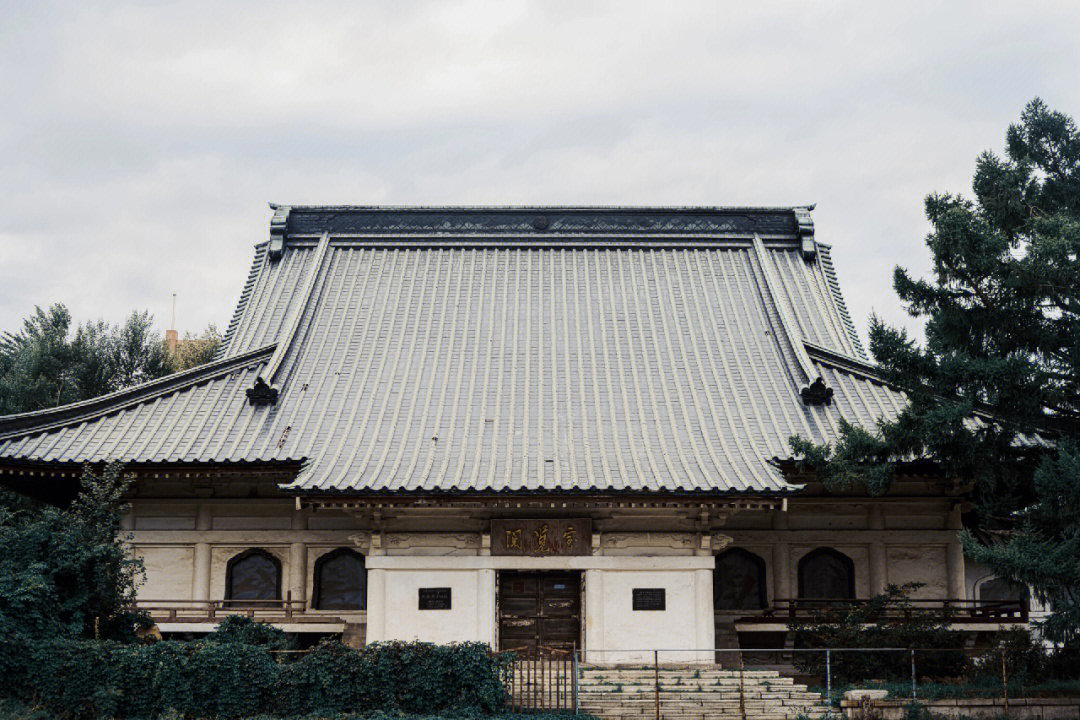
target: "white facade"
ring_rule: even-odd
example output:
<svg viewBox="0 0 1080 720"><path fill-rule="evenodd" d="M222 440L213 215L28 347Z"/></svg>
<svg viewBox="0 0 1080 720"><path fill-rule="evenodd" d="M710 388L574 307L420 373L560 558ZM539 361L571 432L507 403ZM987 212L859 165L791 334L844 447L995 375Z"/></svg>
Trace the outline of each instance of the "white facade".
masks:
<svg viewBox="0 0 1080 720"><path fill-rule="evenodd" d="M799 560L814 548L829 547L847 556L853 563L857 598L882 592L886 584L922 583L914 598L973 598L974 587L967 574L985 572L962 559L956 537L956 515L946 501L930 498L914 503L821 500L812 498L790 503L787 510L750 510L722 519L720 528L706 530L660 529L688 524L688 519L645 513L610 514L596 523L589 555L534 557L492 555L488 534L453 527L484 524L469 513L403 513L374 532L367 517L338 511L297 510L292 502L271 500L181 500L149 498L136 502L128 520L134 548L146 564L146 580L138 595L148 605L167 600L218 601L225 599L226 568L230 558L252 548L263 548L281 563L282 595L298 603L304 621L275 622L288 630L300 632L341 632L347 623L364 626L365 641L418 640L434 642L477 641L498 648L498 574L502 571L580 571L582 594L580 644L589 662L632 662L648 660L657 649L667 661L712 661L718 617L712 603L717 552L739 546L764 561L766 593L769 600L797 597ZM364 554L367 570L367 605L365 611L318 611L310 607L315 567L320 557L342 546ZM662 611L634 611L630 602L635 588L663 589L667 603ZM416 602L420 588L450 588L450 610L421 610ZM160 622L163 632L202 632L213 628L212 622ZM780 622L737 626L739 630L778 631L786 627Z"/></svg>

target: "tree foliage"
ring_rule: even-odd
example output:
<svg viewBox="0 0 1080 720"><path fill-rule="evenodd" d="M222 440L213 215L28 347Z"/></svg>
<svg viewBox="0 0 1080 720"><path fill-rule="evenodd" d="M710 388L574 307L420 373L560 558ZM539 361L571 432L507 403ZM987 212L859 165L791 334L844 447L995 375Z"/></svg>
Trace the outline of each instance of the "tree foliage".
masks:
<svg viewBox="0 0 1080 720"><path fill-rule="evenodd" d="M5 334L0 340L0 414L32 411L91 398L168 374L172 369L170 358L163 344L153 331L151 316L146 312L133 312L123 324L113 326L103 321L86 322L73 331L70 313L61 303L45 309L39 307L25 320L21 331Z"/></svg>
<svg viewBox="0 0 1080 720"><path fill-rule="evenodd" d="M179 372L208 363L214 358L222 342L222 336L214 324L209 324L201 335L186 333L184 338L178 342L175 351L169 353L170 369L174 372Z"/></svg>
<svg viewBox="0 0 1080 720"><path fill-rule="evenodd" d="M88 399L207 363L213 358L221 343L221 335L212 324L198 337L189 333L177 345L175 351L170 350L153 328L152 318L147 311L135 311L121 324L113 325L101 320L84 323L73 329L71 315L63 304L55 304L45 309L38 307L24 321L20 331L0 335L0 415L33 411Z"/></svg>
<svg viewBox="0 0 1080 720"><path fill-rule="evenodd" d="M142 575L142 561L132 557L124 546L120 521L126 506L122 499L130 483L118 465L107 466L100 474L87 467L81 478L81 492L66 509L37 503L4 491L0 504L0 636L132 639L143 617L133 610L136 586Z"/></svg>
<svg viewBox="0 0 1080 720"><path fill-rule="evenodd" d="M937 678L957 677L962 674L966 661L964 652L956 649L963 646L962 632L950 630L943 614L917 607L910 601L910 595L921 586L913 583L900 586L890 584L883 593L857 604L821 608L808 622L797 626L794 639L797 647L812 648L901 648L901 652L835 652L830 659L831 671L838 682L855 682L869 678L896 679L908 676L910 669L909 650L920 650L920 671L922 675ZM814 674L824 674L825 657L817 653L802 653L795 659L801 669Z"/></svg>
<svg viewBox="0 0 1080 720"><path fill-rule="evenodd" d="M873 430L845 426L837 443L818 447L793 437L795 455L832 486L863 485L873 494L887 491L901 462L915 458L934 460L946 475L973 481L977 531L961 534L966 553L1005 578L1031 586L1039 598L1052 604L1055 614L1047 627L1052 637L1069 642L1080 640L1080 516L1065 509L1080 507L1080 310L1080 135L1073 120L1036 99L1025 108L1018 123L1008 129L1004 157L987 151L977 159L972 198L951 194L932 194L925 202L932 229L926 240L933 259L933 277L917 279L898 266L893 285L911 316L925 320L925 341L921 343L874 317L869 332L871 347L885 379L906 392L910 404L895 418L883 418Z"/></svg>

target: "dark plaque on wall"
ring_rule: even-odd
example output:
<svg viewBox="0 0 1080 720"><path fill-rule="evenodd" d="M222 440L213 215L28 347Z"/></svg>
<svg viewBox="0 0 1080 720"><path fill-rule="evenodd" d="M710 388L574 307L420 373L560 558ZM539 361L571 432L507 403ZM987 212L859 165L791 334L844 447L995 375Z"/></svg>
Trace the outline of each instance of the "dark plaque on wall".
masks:
<svg viewBox="0 0 1080 720"><path fill-rule="evenodd" d="M562 555L588 555L591 551L591 520L587 518L574 518L570 519L492 519L491 524L491 555L555 556Z"/></svg>
<svg viewBox="0 0 1080 720"><path fill-rule="evenodd" d="M419 588L419 610L447 610L451 609L451 588L447 587L441 587L437 588Z"/></svg>
<svg viewBox="0 0 1080 720"><path fill-rule="evenodd" d="M663 588L633 588L632 593L633 611L662 611L666 609L666 590Z"/></svg>

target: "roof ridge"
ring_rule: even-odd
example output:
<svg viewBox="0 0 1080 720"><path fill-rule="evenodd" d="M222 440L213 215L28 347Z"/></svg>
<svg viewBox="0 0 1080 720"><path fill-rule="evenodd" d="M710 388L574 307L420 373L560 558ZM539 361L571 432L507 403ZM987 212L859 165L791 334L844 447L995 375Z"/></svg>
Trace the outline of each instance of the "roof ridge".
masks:
<svg viewBox="0 0 1080 720"><path fill-rule="evenodd" d="M312 295L325 266L325 260L330 243L328 233L324 233L320 240L310 265L301 290L301 298L293 307L291 316L287 318L284 327L284 333L279 337L275 351L264 369L264 375L259 378L272 386L286 354L292 345L302 319L311 300Z"/></svg>
<svg viewBox="0 0 1080 720"><path fill-rule="evenodd" d="M897 390L902 390L883 378L879 367L866 359L850 356L838 351L820 345L804 339L803 344L808 355L813 359L840 370L855 374L872 381Z"/></svg>
<svg viewBox="0 0 1080 720"><path fill-rule="evenodd" d="M530 204L456 205L452 204L440 205L385 205L341 204L337 205L268 203L272 210L286 209L297 211L319 211L330 210L353 211L465 211L480 210L497 211L550 210L580 212L641 211L674 212L700 211L737 212L790 212L796 209L813 209L814 205L788 205L766 206L738 205L729 206L719 205L588 205Z"/></svg>
<svg viewBox="0 0 1080 720"><path fill-rule="evenodd" d="M445 206L295 206L273 205L274 214L270 222L271 258L281 252L291 237L317 238L323 234L353 236L398 237L398 241L429 237L451 237L464 244L493 243L495 237L508 236L512 244L577 244L590 237L615 238L622 244L651 245L656 237L671 236L686 242L719 236L749 239L756 234L800 243L813 236L813 224L808 207L673 207Z"/></svg>
<svg viewBox="0 0 1080 720"><path fill-rule="evenodd" d="M840 287L837 273L831 257L831 244L818 242L818 246L820 250L821 267L825 275L828 287L832 295L842 322L857 353L863 362L869 362L868 356L863 345L853 322Z"/></svg>
<svg viewBox="0 0 1080 720"><path fill-rule="evenodd" d="M232 317L213 360L218 360L226 357L227 353L241 321L249 300L261 273L261 267L265 261L267 245L265 241L258 243L255 247L255 253L238 301Z"/></svg>
<svg viewBox="0 0 1080 720"><path fill-rule="evenodd" d="M57 407L0 417L0 440L51 429L77 421L83 421L118 410L192 386L249 365L272 352L277 347L275 343L234 356L222 359L97 397Z"/></svg>
<svg viewBox="0 0 1080 720"><path fill-rule="evenodd" d="M767 254L760 237L755 235L753 245L753 255L761 270L766 292L771 298L779 316L779 329L786 337L801 371L806 376L806 384L797 389L805 405L829 404L833 391L825 385L824 379L814 366L805 348L805 340L797 330L786 305L786 301L779 297L777 290L780 284L774 274L774 270L771 266L771 258L767 259Z"/></svg>

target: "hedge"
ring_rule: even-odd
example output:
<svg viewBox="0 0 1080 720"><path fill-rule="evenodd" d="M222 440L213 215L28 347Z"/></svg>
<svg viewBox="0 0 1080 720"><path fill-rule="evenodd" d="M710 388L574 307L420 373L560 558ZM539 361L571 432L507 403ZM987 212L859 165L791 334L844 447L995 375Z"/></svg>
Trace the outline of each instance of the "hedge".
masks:
<svg viewBox="0 0 1080 720"><path fill-rule="evenodd" d="M423 715L392 713L380 711L369 713L351 713L335 714L317 713L294 716L260 715L241 720L476 720L479 716L472 713L443 715ZM44 710L29 709L24 704L0 700L0 720L53 720ZM483 716L483 720L566 720L568 713L564 712L554 713L501 713ZM153 720L181 720L182 716L171 711ZM594 716L582 713L576 716L574 720L600 720Z"/></svg>
<svg viewBox="0 0 1080 720"><path fill-rule="evenodd" d="M0 696L47 712L49 717L69 719L94 718L236 718L262 715L331 717L349 713L388 713L489 715L503 710L505 701L504 680L509 671L508 658L492 655L485 644L375 643L359 651L334 642L324 642L303 656L275 653L267 646L209 639L196 642L165 641L147 645L81 640L31 640L17 637L0 640Z"/></svg>

